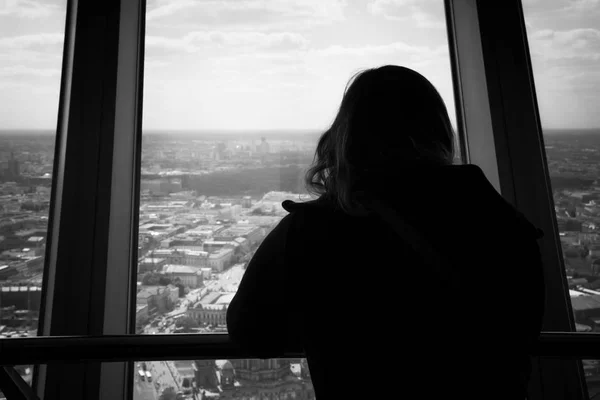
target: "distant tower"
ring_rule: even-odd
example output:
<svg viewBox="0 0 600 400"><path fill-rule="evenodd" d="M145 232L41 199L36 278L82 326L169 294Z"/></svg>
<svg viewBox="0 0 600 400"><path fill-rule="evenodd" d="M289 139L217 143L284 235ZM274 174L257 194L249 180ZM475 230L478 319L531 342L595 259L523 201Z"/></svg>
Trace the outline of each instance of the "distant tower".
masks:
<svg viewBox="0 0 600 400"><path fill-rule="evenodd" d="M218 383L217 384L216 366L214 360L196 360L193 364L194 375L196 384L198 388L213 389L217 387Z"/></svg>
<svg viewBox="0 0 600 400"><path fill-rule="evenodd" d="M6 173L8 176L12 178L19 177L20 175L19 161L15 159L13 150L12 152L11 150L11 156L8 162L8 167Z"/></svg>
<svg viewBox="0 0 600 400"><path fill-rule="evenodd" d="M251 196L244 196L242 200L242 207L245 208L251 208L252 204L252 201Z"/></svg>
<svg viewBox="0 0 600 400"><path fill-rule="evenodd" d="M234 368L230 361L226 361L224 365L222 366L221 371L221 380L220 384L223 389L228 388L232 388L234 385L235 377Z"/></svg>
<svg viewBox="0 0 600 400"><path fill-rule="evenodd" d="M314 390L310 381L305 379L299 379L292 372L289 360L277 359L236 359L230 361L235 373L235 387L229 387L224 384L231 373L228 371L229 365L225 364L221 371L221 387L223 391L223 398L242 398L275 399L289 398L304 399L314 399Z"/></svg>
<svg viewBox="0 0 600 400"><path fill-rule="evenodd" d="M258 152L262 154L266 154L270 152L270 146L265 137L262 137L261 139L261 143L257 146L258 148Z"/></svg>

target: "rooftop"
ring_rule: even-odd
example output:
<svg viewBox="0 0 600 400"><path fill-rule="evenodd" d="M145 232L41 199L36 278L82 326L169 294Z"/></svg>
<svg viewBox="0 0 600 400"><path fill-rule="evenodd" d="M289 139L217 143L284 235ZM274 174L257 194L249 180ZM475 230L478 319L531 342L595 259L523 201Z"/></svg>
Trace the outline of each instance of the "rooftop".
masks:
<svg viewBox="0 0 600 400"><path fill-rule="evenodd" d="M600 309L600 295L590 295L588 296L580 296L571 298L572 307L574 311L580 311L594 309Z"/></svg>
<svg viewBox="0 0 600 400"><path fill-rule="evenodd" d="M235 295L235 293L228 293L230 294L225 294L219 297L214 303L215 304L230 304L233 299Z"/></svg>
<svg viewBox="0 0 600 400"><path fill-rule="evenodd" d="M223 248L218 250L217 250L210 254L209 257L210 258L217 258L222 257L234 251L230 248Z"/></svg>
<svg viewBox="0 0 600 400"><path fill-rule="evenodd" d="M210 292L200 300L200 303L204 305L208 304L212 304L216 302L217 300L221 295L221 293L217 292Z"/></svg>
<svg viewBox="0 0 600 400"><path fill-rule="evenodd" d="M147 264L159 264L165 261L167 259L161 258L146 257L140 261L140 263Z"/></svg>
<svg viewBox="0 0 600 400"><path fill-rule="evenodd" d="M177 265L169 264L164 266L162 270L164 273L171 274L198 274L201 270L197 267L188 266L182 265Z"/></svg>

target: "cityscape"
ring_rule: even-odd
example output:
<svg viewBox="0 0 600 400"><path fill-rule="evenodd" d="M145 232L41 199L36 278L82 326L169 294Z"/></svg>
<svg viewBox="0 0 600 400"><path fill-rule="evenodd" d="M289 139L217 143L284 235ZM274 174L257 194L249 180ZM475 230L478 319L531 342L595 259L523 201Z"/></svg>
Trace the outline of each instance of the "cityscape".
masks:
<svg viewBox="0 0 600 400"><path fill-rule="evenodd" d="M287 213L280 205L285 200L304 201L311 198L303 184L304 172L312 160L319 132L149 132L144 134L141 165L138 242L136 334L205 333L226 333L226 313L250 259L264 238ZM40 304L54 152L54 136L40 132L3 132L0 136L0 316L1 338L36 336ZM565 268L577 332L600 332L600 131L549 131L544 138ZM272 359L268 360L204 360L135 362L134 399L315 399L306 359ZM600 364L585 360L583 364L590 394L600 391ZM23 365L18 370L26 380L31 381L32 367Z"/></svg>

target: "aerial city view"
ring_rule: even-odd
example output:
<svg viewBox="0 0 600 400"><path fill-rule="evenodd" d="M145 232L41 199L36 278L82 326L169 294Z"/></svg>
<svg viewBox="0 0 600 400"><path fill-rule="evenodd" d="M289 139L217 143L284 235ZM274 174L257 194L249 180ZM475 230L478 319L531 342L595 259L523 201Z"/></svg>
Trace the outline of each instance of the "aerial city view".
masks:
<svg viewBox="0 0 600 400"><path fill-rule="evenodd" d="M196 333L226 333L226 310L244 273L246 265L261 242L287 212L280 207L284 199L303 201L310 198L303 187L302 174L311 161L318 133L313 132L192 133L153 133L144 134L140 196L136 334ZM21 337L36 335L49 208L54 136L38 132L3 132L0 136L0 204L1 209L0 274L0 336ZM600 331L600 131L553 131L544 136L566 272L577 331ZM205 398L225 399L230 398L248 399L265 394L281 399L312 399L314 395L306 362L302 360L235 360L152 362L136 362L134 399ZM600 379L600 368L596 361L583 361L590 391ZM31 367L20 367L20 373L30 379Z"/></svg>

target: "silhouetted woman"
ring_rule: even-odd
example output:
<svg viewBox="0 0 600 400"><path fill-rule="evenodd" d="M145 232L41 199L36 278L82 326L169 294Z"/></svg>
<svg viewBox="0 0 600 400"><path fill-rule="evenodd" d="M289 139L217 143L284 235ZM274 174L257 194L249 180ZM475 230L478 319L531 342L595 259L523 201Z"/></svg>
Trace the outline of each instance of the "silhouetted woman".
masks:
<svg viewBox="0 0 600 400"><path fill-rule="evenodd" d="M527 355L528 347L540 332L544 300L542 268L537 240L543 234L496 192L479 167L472 165L453 165L455 140L448 114L440 95L428 80L413 70L397 66L386 66L358 73L347 88L335 120L319 140L314 162L306 176L307 186L319 199L305 203L283 202L283 207L289 212L263 242L249 264L238 291L228 309L227 322L231 339L258 357L281 357L286 350L305 352L317 400L365 398L374 399L523 399L531 368ZM402 232L406 228L421 239L421 248ZM390 211L400 219L391 218L380 210Z"/></svg>

